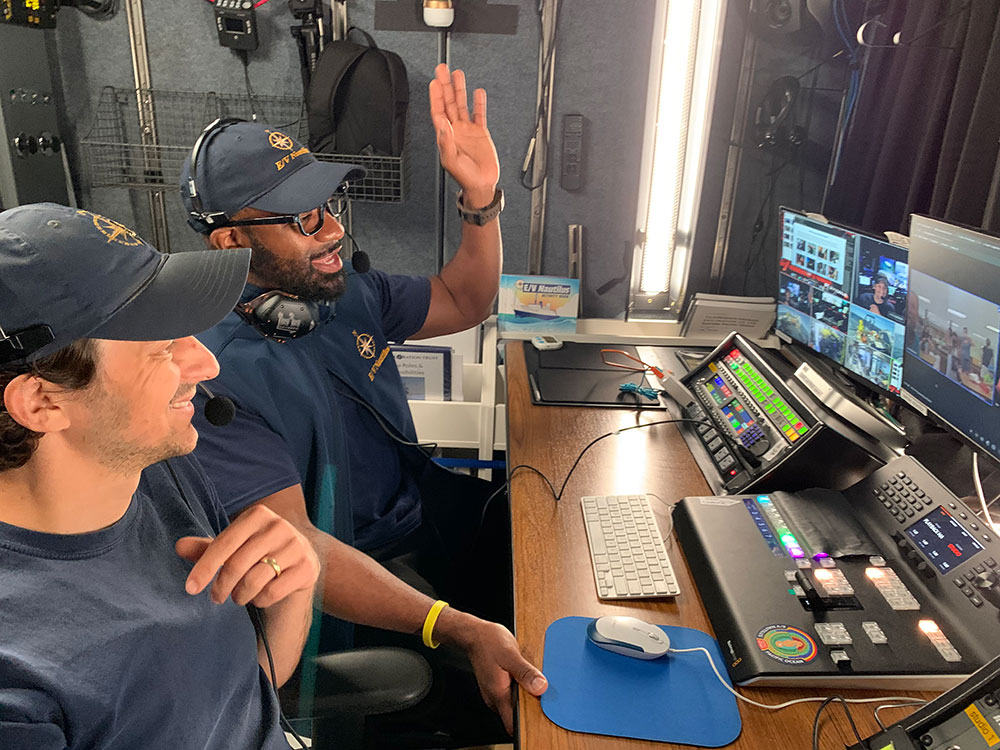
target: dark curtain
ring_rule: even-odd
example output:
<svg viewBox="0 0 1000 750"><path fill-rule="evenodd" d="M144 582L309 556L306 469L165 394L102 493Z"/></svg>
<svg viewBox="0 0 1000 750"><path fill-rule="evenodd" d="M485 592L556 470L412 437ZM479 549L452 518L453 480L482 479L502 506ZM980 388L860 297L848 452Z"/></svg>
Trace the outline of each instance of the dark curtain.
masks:
<svg viewBox="0 0 1000 750"><path fill-rule="evenodd" d="M824 211L828 218L874 231L894 230L908 233L910 213L925 213L951 221L1000 232L1000 0L890 0L876 43L889 44L893 32L900 31L903 45L914 39L910 48L863 48L861 85L835 181L831 188Z"/></svg>

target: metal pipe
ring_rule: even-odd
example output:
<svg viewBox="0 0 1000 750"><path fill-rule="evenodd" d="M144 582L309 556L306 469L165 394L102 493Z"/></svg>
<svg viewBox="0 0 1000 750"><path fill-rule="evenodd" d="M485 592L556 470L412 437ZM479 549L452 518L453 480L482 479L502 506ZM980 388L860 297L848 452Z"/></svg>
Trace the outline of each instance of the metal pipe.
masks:
<svg viewBox="0 0 1000 750"><path fill-rule="evenodd" d="M151 78L144 23L142 0L125 0L126 9L141 140L143 166L147 173L162 175L162 168L158 156L158 139L151 88ZM155 190L148 195L153 245L162 251L169 252L169 241L163 190Z"/></svg>
<svg viewBox="0 0 1000 750"><path fill-rule="evenodd" d="M534 154L531 185L536 187L531 193L531 204L528 261L528 271L532 274L542 274L545 214L547 197L548 164L556 56L555 49L549 49L548 40L554 39L553 30L557 17L559 0L551 0L543 5L542 12L541 37L539 43L538 86L536 101L536 112L540 110L544 98L546 115L543 121L538 123L534 139ZM549 61L546 72L546 57ZM546 78L548 85L544 86Z"/></svg>

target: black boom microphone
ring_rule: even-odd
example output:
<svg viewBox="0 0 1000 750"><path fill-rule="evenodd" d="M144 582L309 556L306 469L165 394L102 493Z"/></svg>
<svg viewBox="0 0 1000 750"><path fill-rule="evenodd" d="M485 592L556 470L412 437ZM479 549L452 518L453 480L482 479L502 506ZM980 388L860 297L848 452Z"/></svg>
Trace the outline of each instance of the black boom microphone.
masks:
<svg viewBox="0 0 1000 750"><path fill-rule="evenodd" d="M353 246L353 250L351 258L352 265L355 271L359 273L367 273L370 269L371 265L370 258L367 253L360 249L356 241L350 232L344 229L344 233L350 239Z"/></svg>
<svg viewBox="0 0 1000 750"><path fill-rule="evenodd" d="M219 427L228 425L233 419L235 415L235 406L232 400L223 396L215 396L209 388L201 382L196 386L201 389L209 398L204 407L204 414L207 420L211 425Z"/></svg>

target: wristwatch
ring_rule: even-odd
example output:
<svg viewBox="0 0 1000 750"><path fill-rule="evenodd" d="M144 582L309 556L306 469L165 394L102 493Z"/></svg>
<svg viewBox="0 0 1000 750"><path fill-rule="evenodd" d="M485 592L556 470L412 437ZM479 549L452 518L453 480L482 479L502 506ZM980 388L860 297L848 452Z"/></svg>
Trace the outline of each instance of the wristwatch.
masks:
<svg viewBox="0 0 1000 750"><path fill-rule="evenodd" d="M504 207L504 194L502 189L497 187L493 199L487 206L481 209L473 210L467 209L463 204L463 191L459 190L457 194L456 203L459 214L463 221L478 226L483 226L497 217L502 211Z"/></svg>

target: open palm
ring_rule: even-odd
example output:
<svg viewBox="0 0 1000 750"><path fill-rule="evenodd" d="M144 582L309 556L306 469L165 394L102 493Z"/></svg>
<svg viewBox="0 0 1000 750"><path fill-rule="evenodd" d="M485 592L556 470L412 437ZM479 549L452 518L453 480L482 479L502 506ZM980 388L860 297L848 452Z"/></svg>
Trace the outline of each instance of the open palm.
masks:
<svg viewBox="0 0 1000 750"><path fill-rule="evenodd" d="M487 127L487 97L484 89L475 89L473 99L473 115L470 120L468 108L465 75L460 69L450 73L448 65L440 64L435 71L435 79L429 83L430 111L436 132L441 164L466 192L481 191L491 198L499 177L499 163L495 147Z"/></svg>

